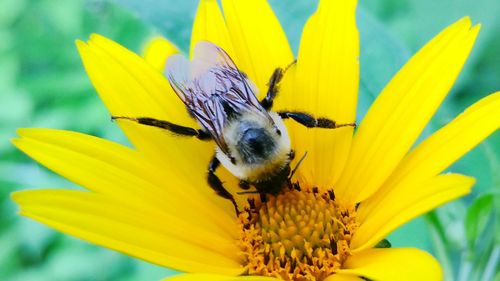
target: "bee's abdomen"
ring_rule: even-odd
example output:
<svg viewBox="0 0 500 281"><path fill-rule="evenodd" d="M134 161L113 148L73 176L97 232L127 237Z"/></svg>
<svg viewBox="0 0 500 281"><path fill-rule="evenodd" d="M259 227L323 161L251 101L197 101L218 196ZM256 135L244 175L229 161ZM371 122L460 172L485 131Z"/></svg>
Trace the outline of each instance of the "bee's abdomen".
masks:
<svg viewBox="0 0 500 281"><path fill-rule="evenodd" d="M276 148L276 142L274 138L269 134L269 132L262 128L246 128L242 134L237 144L237 148L239 152L243 159L242 160L247 164L256 164L266 160L273 155Z"/></svg>

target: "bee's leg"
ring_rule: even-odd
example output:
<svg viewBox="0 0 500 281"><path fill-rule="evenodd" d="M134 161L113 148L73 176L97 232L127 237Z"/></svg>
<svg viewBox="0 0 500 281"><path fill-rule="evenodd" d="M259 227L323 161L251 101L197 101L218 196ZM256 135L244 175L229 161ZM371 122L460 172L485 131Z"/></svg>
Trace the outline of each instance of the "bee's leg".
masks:
<svg viewBox="0 0 500 281"><path fill-rule="evenodd" d="M260 104L265 108L263 109L269 110L272 108L274 99L278 93L279 87L278 85L282 79L284 75L289 68L296 63L296 59L284 69L279 67L275 69L269 80L268 85L268 90L265 98L260 101Z"/></svg>
<svg viewBox="0 0 500 281"><path fill-rule="evenodd" d="M201 140L211 140L211 135L204 130L196 129L175 124L167 121L146 117L139 117L131 118L133 117L115 116L111 116L112 120L123 119L133 121L144 125L151 126L167 130L175 134L183 136L194 136Z"/></svg>
<svg viewBox="0 0 500 281"><path fill-rule="evenodd" d="M231 201L234 206L237 217L238 216L240 212L236 202L232 194L227 191L224 187L221 180L218 177L215 173L216 169L220 166L220 162L214 155L213 157L209 164L208 172L207 181L209 185L216 193L218 195L222 197Z"/></svg>
<svg viewBox="0 0 500 281"><path fill-rule="evenodd" d="M284 72L282 68L276 68L271 77L268 83L268 90L265 98L260 101L261 106L262 105L264 109L269 110L271 109L273 105L273 101L277 94L279 89L278 90L278 85L282 78L283 78L283 74Z"/></svg>
<svg viewBox="0 0 500 281"><path fill-rule="evenodd" d="M334 121L330 119L326 118L316 118L311 115L307 113L301 112L278 112L279 116L284 119L290 118L299 123L309 128L321 128L334 129L347 126L356 127L356 123L352 123L338 124Z"/></svg>

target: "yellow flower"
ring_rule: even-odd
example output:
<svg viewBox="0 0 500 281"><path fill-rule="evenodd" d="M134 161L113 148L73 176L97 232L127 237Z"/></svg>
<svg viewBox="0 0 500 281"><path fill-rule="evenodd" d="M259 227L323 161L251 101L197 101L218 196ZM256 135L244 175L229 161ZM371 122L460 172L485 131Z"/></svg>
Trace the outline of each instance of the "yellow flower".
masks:
<svg viewBox="0 0 500 281"><path fill-rule="evenodd" d="M461 175L442 172L464 154L496 130L500 123L500 92L487 96L467 109L464 113L413 148L414 143L450 89L474 44L479 28L463 18L443 31L417 53L392 79L371 107L355 133L348 127L336 130L306 129L291 123L287 124L296 154L308 153L295 178L298 185L269 200L266 204L237 195L238 204L247 209L237 218L231 203L215 195L206 183L205 172L215 144L174 137L161 130L124 121L117 122L136 149L80 133L47 129L20 129L14 144L37 161L88 190L32 190L13 193L13 198L20 205L21 214L69 234L150 262L189 273L168 280L228 280L325 280L439 280L443 278L439 264L427 253L411 248L396 249L375 247L388 234L402 224L444 203L468 193L475 179ZM305 26L296 63L285 76L275 108L301 110L345 123L354 121L359 79L359 42L355 19L356 1L323 1ZM147 50L145 60L104 37L93 35L87 44L78 40L77 45L87 72L101 98L113 115L153 117L192 127L197 126L160 71L169 55L177 52L174 46L162 38L154 40ZM191 47L199 40L210 40L225 49L236 63L258 85L261 97L271 74L275 67L288 65L294 58L281 26L265 0L222 0L224 16L215 0L201 0L193 28ZM234 195L238 191L236 179L223 169L219 174Z"/></svg>

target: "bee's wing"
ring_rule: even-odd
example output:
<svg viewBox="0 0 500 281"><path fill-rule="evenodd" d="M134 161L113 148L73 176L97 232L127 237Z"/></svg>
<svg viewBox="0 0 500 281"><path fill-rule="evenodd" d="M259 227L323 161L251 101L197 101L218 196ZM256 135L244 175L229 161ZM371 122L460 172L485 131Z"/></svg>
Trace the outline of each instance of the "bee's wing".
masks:
<svg viewBox="0 0 500 281"><path fill-rule="evenodd" d="M261 110L263 110L256 96L257 91L252 81L248 79L246 75L239 70L233 61L223 49L207 41L200 41L195 47L193 51L193 63L198 74L202 75L211 69L218 77L217 86L219 86L219 90L226 91L227 94L233 94L246 102L246 104L253 106ZM233 88L238 91L227 91Z"/></svg>
<svg viewBox="0 0 500 281"><path fill-rule="evenodd" d="M169 81L172 87L181 100L185 103L189 102L193 93L190 90L192 82L190 72L190 61L180 54L176 54L169 57L166 64L165 74Z"/></svg>
<svg viewBox="0 0 500 281"><path fill-rule="evenodd" d="M196 93L205 96L209 96L222 93L226 95L235 95L234 99L240 99L247 104L255 107L260 110L263 110L256 96L256 88L252 82L238 69L233 61L223 49L207 41L202 41L197 43L193 51L193 57L191 62L182 55L174 55L168 58L166 69L166 75L172 85L181 99L185 102L193 92L185 91L195 86L204 93ZM192 85L195 83L199 85Z"/></svg>
<svg viewBox="0 0 500 281"><path fill-rule="evenodd" d="M210 82L196 66L197 65L180 55L171 55L168 59L165 73L172 87L181 100L184 102L190 114L194 116L203 127L208 130L222 151L227 152L228 150L227 145L222 135L222 131L224 124L221 105L209 97L214 94L215 85L215 81Z"/></svg>
<svg viewBox="0 0 500 281"><path fill-rule="evenodd" d="M267 112L263 109L255 95L255 88L249 79L242 73L238 69L227 53L217 46L206 41L202 41L195 45L192 62L180 55L175 55L168 58L166 69L166 75L174 90L197 120L208 130L223 152L228 153L228 148L223 135L223 129L229 118L231 112L241 112L245 110L251 110L267 116Z"/></svg>

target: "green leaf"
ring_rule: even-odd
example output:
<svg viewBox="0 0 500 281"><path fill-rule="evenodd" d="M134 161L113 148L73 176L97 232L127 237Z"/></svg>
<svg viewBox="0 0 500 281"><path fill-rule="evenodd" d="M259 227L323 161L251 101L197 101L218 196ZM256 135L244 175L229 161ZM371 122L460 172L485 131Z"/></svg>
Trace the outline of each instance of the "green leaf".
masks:
<svg viewBox="0 0 500 281"><path fill-rule="evenodd" d="M146 0L142 1L124 0L117 0L118 3L139 17L144 21L154 26L170 40L182 50L188 51L191 29L198 1L194 0L177 1L173 6L171 1L164 1Z"/></svg>
<svg viewBox="0 0 500 281"><path fill-rule="evenodd" d="M453 266L451 261L450 252L449 248L446 242L446 236L443 226L442 221L440 220L436 211L431 211L424 216L428 226L431 241L436 257L439 261L443 269L445 278L446 281L450 281L453 280Z"/></svg>
<svg viewBox="0 0 500 281"><path fill-rule="evenodd" d="M28 1L22 0L2 0L4 1L0 1L0 27L6 26L12 23L23 11L27 3L26 2Z"/></svg>
<svg viewBox="0 0 500 281"><path fill-rule="evenodd" d="M480 196L481 197L476 198L472 205L469 208L465 219L465 223L466 235L468 247L470 252L474 252L475 247L478 240L480 238L492 216L494 204L493 206L494 195L492 193L488 193Z"/></svg>
<svg viewBox="0 0 500 281"><path fill-rule="evenodd" d="M392 245L388 239L384 239L382 240L378 243L376 244L374 248L391 248L392 246Z"/></svg>

